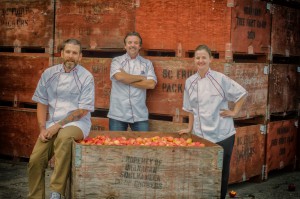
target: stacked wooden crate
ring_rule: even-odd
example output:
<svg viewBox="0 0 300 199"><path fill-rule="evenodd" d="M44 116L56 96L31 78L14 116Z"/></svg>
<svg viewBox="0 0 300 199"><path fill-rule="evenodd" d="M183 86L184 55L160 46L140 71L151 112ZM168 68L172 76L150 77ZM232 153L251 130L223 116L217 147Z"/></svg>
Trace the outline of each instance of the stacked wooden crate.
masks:
<svg viewBox="0 0 300 199"><path fill-rule="evenodd" d="M25 107L29 106L35 107L32 103L31 98L41 74L49 65L49 61L53 47L53 36L54 6L53 1L49 0L45 1L30 0L26 1L14 1L0 0L1 17L0 34L0 69L1 75L0 79L1 123L0 127L1 141L0 151L1 155L11 156L19 158L28 158L32 150L39 133L37 128L36 111Z"/></svg>
<svg viewBox="0 0 300 199"><path fill-rule="evenodd" d="M269 121L267 127L266 158L266 164L267 172L288 167L295 168L297 157L297 140L299 137L299 133L297 133L298 124L299 100L299 73L300 35L299 36L300 29L300 14L298 9L277 5L272 5L272 16L271 45L272 54L270 62L269 87L269 97L268 106Z"/></svg>
<svg viewBox="0 0 300 199"><path fill-rule="evenodd" d="M187 114L182 110L183 92L186 79L196 72L191 58L196 47L200 44L207 44L213 51L214 58L211 68L225 74L243 86L248 92L247 100L241 111L235 120L237 132L231 165L230 184L247 180L252 177L261 175L263 179L269 171L293 164L296 151L295 114L299 109L299 90L300 86L299 73L299 22L299 10L271 4L265 1L237 0L210 1L206 0L189 1L153 0L115 0L111 1L81 0L72 2L65 0L40 2L35 0L12 1L0 0L3 19L0 26L0 73L0 96L1 106L1 118L5 118L1 124L1 143L8 143L0 146L0 154L28 158L38 133L36 129L35 104L30 100L42 72L50 66L61 62L60 53L60 43L69 38L77 38L82 42L84 55L81 64L91 72L95 79L96 92L95 107L92 130L108 130L108 120L106 116L109 106L111 83L109 76L112 57L125 53L123 40L126 33L134 30L139 32L143 39L142 54L153 62L158 81L156 88L147 92L147 105L150 110L150 131L174 132L187 127ZM16 144L16 136L25 133L29 135L23 140L25 149ZM21 121L26 130L16 125L16 121ZM273 121L274 116L283 115L283 117Z"/></svg>

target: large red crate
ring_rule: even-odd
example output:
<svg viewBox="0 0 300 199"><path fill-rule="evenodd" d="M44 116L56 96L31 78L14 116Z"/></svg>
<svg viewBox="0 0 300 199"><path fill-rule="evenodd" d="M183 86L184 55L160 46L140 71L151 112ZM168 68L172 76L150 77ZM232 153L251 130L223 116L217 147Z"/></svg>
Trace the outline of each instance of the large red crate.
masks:
<svg viewBox="0 0 300 199"><path fill-rule="evenodd" d="M269 109L270 114L275 113L281 113L291 111L298 111L298 106L297 97L299 94L299 88L297 84L297 65L289 64L272 64L271 66L269 84Z"/></svg>
<svg viewBox="0 0 300 199"><path fill-rule="evenodd" d="M264 1L242 0L235 0L234 6L232 10L232 16L231 18L232 22L231 31L231 35L232 49L233 53L261 54L261 53L265 54L269 53L270 39L271 21L271 17L270 10L268 4Z"/></svg>
<svg viewBox="0 0 300 199"><path fill-rule="evenodd" d="M294 166L296 161L296 152L297 136L299 136L297 133L297 119L292 119L288 120L276 121L268 123L266 150L266 157L267 161L266 163L268 172L274 170L281 169L287 166Z"/></svg>
<svg viewBox="0 0 300 199"><path fill-rule="evenodd" d="M171 50L175 51L177 55L195 49L200 44L207 44L213 51L224 52L225 50L225 44L230 42L231 12L231 8L227 6L227 1L196 1L184 0L180 1L166 0L142 0L136 11L136 31L140 32L144 40L143 47L145 49Z"/></svg>
<svg viewBox="0 0 300 199"><path fill-rule="evenodd" d="M73 1L65 0L57 1L56 9L55 32L55 50L59 51L58 46L66 39L71 38L75 38L81 41L82 47L87 49L120 48L124 47L123 39L127 32L134 30L135 8L134 0L113 0L109 1L103 0L91 0L87 1L83 0Z"/></svg>
<svg viewBox="0 0 300 199"><path fill-rule="evenodd" d="M51 53L53 46L53 33L54 11L54 5L52 0L38 1L40 0L25 0L15 1L5 0L1 0L0 3L1 16L0 31L0 46L14 46L16 51L20 51L19 47L38 47L45 48L47 52Z"/></svg>
<svg viewBox="0 0 300 199"><path fill-rule="evenodd" d="M253 125L240 127L236 127L235 143L234 146L230 166L230 174L229 183L235 183L244 181L248 180L252 177L265 175L262 173L265 162L265 142L266 134L261 132L261 124L256 124L258 125Z"/></svg>
<svg viewBox="0 0 300 199"><path fill-rule="evenodd" d="M31 98L33 95L38 82L42 73L49 65L49 54L39 54L1 53L0 58L1 62L0 63L0 101L7 101L16 102L15 106L19 102L32 102Z"/></svg>
<svg viewBox="0 0 300 199"><path fill-rule="evenodd" d="M272 18L271 44L272 48L272 55L283 55L288 57L291 56L300 56L300 44L299 46L300 40L300 14L299 9L291 8L278 5L273 5L272 8L273 13Z"/></svg>

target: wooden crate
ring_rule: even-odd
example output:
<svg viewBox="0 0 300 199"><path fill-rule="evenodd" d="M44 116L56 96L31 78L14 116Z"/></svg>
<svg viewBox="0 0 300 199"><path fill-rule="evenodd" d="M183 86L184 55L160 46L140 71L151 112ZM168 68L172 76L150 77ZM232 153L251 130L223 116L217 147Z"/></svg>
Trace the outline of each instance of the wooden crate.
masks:
<svg viewBox="0 0 300 199"><path fill-rule="evenodd" d="M49 54L39 54L1 53L0 58L1 62L0 63L0 101L9 101L14 102L16 106L20 102L27 102L32 103L33 101L31 99L34 93L36 87L43 71L49 66Z"/></svg>
<svg viewBox="0 0 300 199"><path fill-rule="evenodd" d="M290 111L294 111L298 110L297 98L299 94L299 87L297 84L297 65L287 64L272 64L270 72L269 89L269 109L270 114L277 113L281 113Z"/></svg>
<svg viewBox="0 0 300 199"><path fill-rule="evenodd" d="M154 65L158 81L155 90L148 90L147 103L150 113L157 114L173 115L175 117L185 116L188 114L182 110L183 96L185 81L187 78L196 72L193 61L192 59L182 58L150 58ZM266 114L268 83L268 75L264 74L265 65L257 63L234 63L230 64L228 63L215 61L211 65L212 69L225 74L243 86L248 92L247 100L237 118L248 118Z"/></svg>
<svg viewBox="0 0 300 199"><path fill-rule="evenodd" d="M266 136L261 130L261 124L251 125L247 126L237 127L236 128L235 142L232 155L230 167L230 174L229 183L235 183L244 181L248 180L252 177L259 176L263 175L262 170L263 172L265 161L265 141Z"/></svg>
<svg viewBox="0 0 300 199"><path fill-rule="evenodd" d="M37 138L39 134L39 131L37 127L36 111L31 109L20 109L4 107L0 107L0 139L1 143L0 148L0 154L9 156L16 157L29 158Z"/></svg>
<svg viewBox="0 0 300 199"><path fill-rule="evenodd" d="M170 50L175 51L178 57L184 57L186 52L192 50L192 51L200 44L207 44L213 51L224 52L226 43L230 43L231 12L231 8L227 6L227 1L196 1L184 0L180 1L164 0L142 0L136 10L136 31L139 31L144 40L143 45L143 49Z"/></svg>
<svg viewBox="0 0 300 199"><path fill-rule="evenodd" d="M296 149L297 137L300 135L297 135L297 130L296 123L297 119L291 119L289 120L276 121L268 123L267 136L266 150L267 164L267 171L278 170L276 169L281 169L287 166L292 166L295 164L296 156Z"/></svg>
<svg viewBox="0 0 300 199"><path fill-rule="evenodd" d="M265 54L269 53L270 40L271 20L271 14L266 1L240 0L235 0L231 18L232 22L231 31L231 37L232 49L233 53L261 54L261 53Z"/></svg>
<svg viewBox="0 0 300 199"><path fill-rule="evenodd" d="M299 35L300 29L300 14L299 9L281 6L282 5L272 5L272 13L273 11L272 20L271 42L272 52L273 55L283 55L288 57L291 56L299 56L300 52L300 33Z"/></svg>
<svg viewBox="0 0 300 199"><path fill-rule="evenodd" d="M72 38L78 38L81 42L84 49L99 49L124 48L124 38L126 33L134 30L135 12L134 0L114 0L110 1L100 0L91 0L87 1L83 0L79 0L70 2L69 0L58 0L56 7L55 36L55 51L59 52L59 46L65 39Z"/></svg>
<svg viewBox="0 0 300 199"><path fill-rule="evenodd" d="M221 174L222 166L223 150L220 146L194 136L192 139L204 142L206 147L202 148L190 147L151 147L143 146L110 146L84 145L74 142L73 147L73 155L71 184L72 198L158 198L220 198ZM137 138L136 137L170 136L177 137L180 135L173 133L135 132L91 132L90 137L94 137L97 135L107 135L111 137L119 137L121 136Z"/></svg>
<svg viewBox="0 0 300 199"><path fill-rule="evenodd" d="M47 52L52 52L53 44L53 33L54 11L54 5L52 0L38 1L40 0L23 0L17 1L5 0L1 0L0 3L1 16L0 31L0 46L10 46L15 47L15 52L19 52L21 50L20 47L38 47L45 48Z"/></svg>

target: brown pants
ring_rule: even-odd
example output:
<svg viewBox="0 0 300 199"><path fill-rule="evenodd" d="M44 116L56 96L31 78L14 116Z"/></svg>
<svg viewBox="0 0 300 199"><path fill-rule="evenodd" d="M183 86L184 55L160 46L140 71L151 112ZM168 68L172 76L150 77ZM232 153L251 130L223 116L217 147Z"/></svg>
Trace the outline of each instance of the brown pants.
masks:
<svg viewBox="0 0 300 199"><path fill-rule="evenodd" d="M50 141L46 142L42 142L38 139L31 154L28 166L29 190L28 199L45 199L45 170L48 166L48 162L55 154L55 166L50 181L50 189L63 195L65 191L67 181L71 165L72 151L72 143L73 139L78 140L83 139L83 134L80 128L73 126L68 126L60 130Z"/></svg>

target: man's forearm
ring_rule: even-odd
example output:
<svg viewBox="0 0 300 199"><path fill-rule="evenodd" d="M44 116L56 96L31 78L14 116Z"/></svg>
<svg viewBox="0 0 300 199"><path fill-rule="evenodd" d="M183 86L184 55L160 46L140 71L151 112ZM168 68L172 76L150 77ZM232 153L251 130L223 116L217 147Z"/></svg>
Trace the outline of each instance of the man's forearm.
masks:
<svg viewBox="0 0 300 199"><path fill-rule="evenodd" d="M79 109L72 112L72 113L65 118L58 122L58 123L60 126L64 126L64 125L74 121L78 121L79 120L86 115L89 111L87 110L81 109Z"/></svg>
<svg viewBox="0 0 300 199"><path fill-rule="evenodd" d="M156 84L156 82L154 80L150 79L146 80L145 80L137 82L132 83L129 85L136 87L136 88L147 89L154 89Z"/></svg>
<svg viewBox="0 0 300 199"><path fill-rule="evenodd" d="M40 130L44 128L46 128L46 122L47 116L48 106L40 103L37 103L37 117L39 128Z"/></svg>
<svg viewBox="0 0 300 199"><path fill-rule="evenodd" d="M123 71L116 73L114 76L115 79L125 84L132 84L132 83L141 81L147 79L143 76L139 75L132 75L127 73Z"/></svg>

